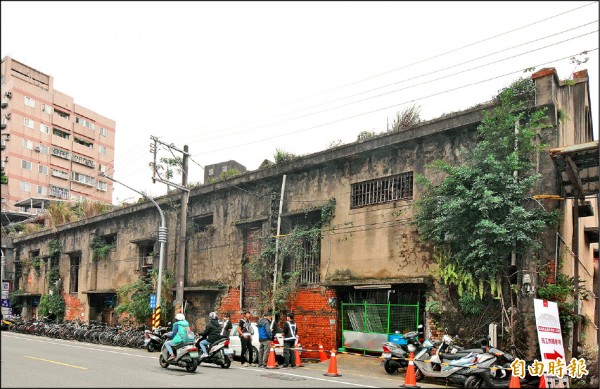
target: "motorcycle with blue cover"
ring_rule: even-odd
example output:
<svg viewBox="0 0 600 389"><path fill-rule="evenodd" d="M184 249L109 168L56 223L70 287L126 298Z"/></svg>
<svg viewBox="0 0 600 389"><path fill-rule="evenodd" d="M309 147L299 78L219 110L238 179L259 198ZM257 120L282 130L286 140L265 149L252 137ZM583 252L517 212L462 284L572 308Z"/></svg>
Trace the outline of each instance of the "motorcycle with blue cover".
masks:
<svg viewBox="0 0 600 389"><path fill-rule="evenodd" d="M401 335L399 331L396 331L396 335L392 338L396 340L383 343L382 347L383 351L381 358L382 358L382 364L386 373L393 374L400 368L404 368L408 366L408 361L407 359L410 352L414 352L419 349L424 335L423 325L419 325L416 331L411 331Z"/></svg>

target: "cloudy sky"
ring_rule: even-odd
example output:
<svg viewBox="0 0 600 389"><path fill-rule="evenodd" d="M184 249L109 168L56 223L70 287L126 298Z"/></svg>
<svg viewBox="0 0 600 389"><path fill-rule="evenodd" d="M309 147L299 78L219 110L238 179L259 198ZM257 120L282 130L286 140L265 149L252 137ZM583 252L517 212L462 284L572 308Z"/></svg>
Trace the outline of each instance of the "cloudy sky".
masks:
<svg viewBox="0 0 600 389"><path fill-rule="evenodd" d="M568 79L574 70L588 69L595 135L598 140L598 89L599 81L598 28L599 2L595 1L472 2L160 2L111 2L1 1L1 57L7 55L54 77L55 88L75 98L75 102L117 121L115 169L109 175L153 197L167 192L166 184L152 182L150 136L181 149L187 144L191 155L189 183L202 182L204 165L235 159L252 171L265 159L272 159L277 149L299 155L320 151L337 142L352 143L361 131L383 132L398 112L412 105L421 106L421 116L425 121L490 100L502 87L531 74L522 72L527 68L556 67L560 79ZM116 183L112 203L133 202L139 195ZM588 61L582 64L571 63L571 57Z"/></svg>

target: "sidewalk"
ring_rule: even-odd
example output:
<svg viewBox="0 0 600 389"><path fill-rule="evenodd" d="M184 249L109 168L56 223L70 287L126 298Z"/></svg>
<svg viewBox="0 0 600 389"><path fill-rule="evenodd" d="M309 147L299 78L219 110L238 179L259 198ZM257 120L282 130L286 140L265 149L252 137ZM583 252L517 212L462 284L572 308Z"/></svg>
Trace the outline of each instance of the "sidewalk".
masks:
<svg viewBox="0 0 600 389"><path fill-rule="evenodd" d="M399 386L403 385L405 381L405 369L401 369L396 373L391 375L386 373L381 363L381 359L377 357L356 355L357 354L336 353L337 370L340 375L349 374L380 379L385 379ZM322 362L303 362L304 367L313 370L321 370L325 373L328 369L329 365L329 360ZM434 381L426 379L417 383L417 385L423 388L445 388L452 387L444 385L443 381Z"/></svg>

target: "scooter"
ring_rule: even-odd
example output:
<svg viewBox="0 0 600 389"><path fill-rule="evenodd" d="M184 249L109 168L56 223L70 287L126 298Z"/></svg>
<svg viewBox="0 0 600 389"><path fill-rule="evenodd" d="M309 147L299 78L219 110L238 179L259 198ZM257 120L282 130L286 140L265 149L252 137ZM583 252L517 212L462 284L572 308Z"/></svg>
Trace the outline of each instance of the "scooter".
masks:
<svg viewBox="0 0 600 389"><path fill-rule="evenodd" d="M175 358L172 360L168 360L169 354L163 342L159 358L159 363L162 368L167 368L171 365L173 365L185 368L189 372L195 372L200 362L200 359L198 349L194 344L194 342L185 342L173 347Z"/></svg>
<svg viewBox="0 0 600 389"><path fill-rule="evenodd" d="M231 351L227 348L230 341L228 337L224 337L212 343L207 346L207 352L208 356L200 359L200 363L204 362L207 363L212 363L218 365L222 368L226 369L230 367L233 359L233 355ZM197 349L201 350L199 342L204 338L199 338L195 341L195 345Z"/></svg>
<svg viewBox="0 0 600 389"><path fill-rule="evenodd" d="M390 341L383 343L382 364L386 373L393 374L400 368L404 368L408 366L408 356L411 351L413 352L420 348L420 341L423 336L423 326L419 324L417 331L411 331L400 336L400 340L397 342ZM396 331L396 335L400 335L400 331Z"/></svg>
<svg viewBox="0 0 600 389"><path fill-rule="evenodd" d="M417 382L425 377L445 379L451 383L463 385L467 379L466 372L477 363L482 354L486 351L480 348L456 351L461 348L453 345L453 340L449 335L444 335L437 352L433 353L432 350L435 346L432 342L427 339L422 344L422 348L414 358L415 372L415 378ZM454 350L449 353L445 350Z"/></svg>
<svg viewBox="0 0 600 389"><path fill-rule="evenodd" d="M162 346L164 342L163 335L168 331L164 326L160 328L156 328L151 331L146 329L144 332L145 336L144 343L144 348L146 348L148 352L153 352L159 350Z"/></svg>
<svg viewBox="0 0 600 389"><path fill-rule="evenodd" d="M515 358L510 354L495 348L491 347L487 353L477 361L477 367L470 369L465 373L466 379L463 386L466 388L508 388L510 381L510 364ZM539 377L531 376L526 368L526 376L520 379L520 386L524 388L539 388Z"/></svg>

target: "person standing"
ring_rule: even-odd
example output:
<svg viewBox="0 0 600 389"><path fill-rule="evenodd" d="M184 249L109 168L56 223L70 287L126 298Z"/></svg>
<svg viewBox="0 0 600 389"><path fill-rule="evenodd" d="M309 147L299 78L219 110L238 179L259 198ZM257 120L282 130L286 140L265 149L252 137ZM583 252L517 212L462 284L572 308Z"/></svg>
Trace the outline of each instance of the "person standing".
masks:
<svg viewBox="0 0 600 389"><path fill-rule="evenodd" d="M297 339L297 326L294 320L294 312L289 312L286 317L286 321L283 327L284 353L284 363L282 367L285 368L290 367L295 368L295 357L293 353L293 348L295 347Z"/></svg>
<svg viewBox="0 0 600 389"><path fill-rule="evenodd" d="M257 323L260 346L258 357L258 367L266 367L270 350L271 342L273 338L271 326L272 317L270 313L266 312L261 319Z"/></svg>
<svg viewBox="0 0 600 389"><path fill-rule="evenodd" d="M230 320L230 316L227 312L224 316L224 319L221 325L221 331L220 333L221 337L225 338L229 338L230 332L232 328L232 324Z"/></svg>
<svg viewBox="0 0 600 389"><path fill-rule="evenodd" d="M241 359L243 367L255 366L257 365L252 363L253 359L252 332L253 332L251 324L251 315L249 311L244 311L244 317L238 322L238 334L240 338L241 348ZM248 353L248 359L246 359L246 349Z"/></svg>

